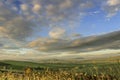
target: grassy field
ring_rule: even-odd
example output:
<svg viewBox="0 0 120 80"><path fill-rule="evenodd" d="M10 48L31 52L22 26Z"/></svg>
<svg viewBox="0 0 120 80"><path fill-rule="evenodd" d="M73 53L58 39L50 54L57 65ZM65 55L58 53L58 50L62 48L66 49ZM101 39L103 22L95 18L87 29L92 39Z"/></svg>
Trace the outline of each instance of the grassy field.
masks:
<svg viewBox="0 0 120 80"><path fill-rule="evenodd" d="M68 62L64 63L61 62L57 63L36 63L32 62L18 61L8 61L10 60L4 61L0 61L0 80L120 80L120 62L119 57L115 57L115 58L102 59L92 60L81 61L76 63L71 62L73 63Z"/></svg>

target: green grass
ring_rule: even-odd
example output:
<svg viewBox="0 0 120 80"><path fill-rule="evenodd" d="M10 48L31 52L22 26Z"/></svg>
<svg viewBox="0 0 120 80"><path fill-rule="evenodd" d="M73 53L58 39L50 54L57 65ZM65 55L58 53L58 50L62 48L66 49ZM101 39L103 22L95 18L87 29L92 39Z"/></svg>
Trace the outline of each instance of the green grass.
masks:
<svg viewBox="0 0 120 80"><path fill-rule="evenodd" d="M120 63L116 62L110 63L104 62L103 64L102 62L98 63L88 62L84 63L86 62L82 63L84 62L78 63L36 63L32 62L20 61L0 61L0 64L3 64L2 67L3 65L11 67L14 69L22 69L26 67L39 68L37 67L42 68L48 68L49 67L51 69L60 69L58 68L63 69L71 69L77 67L81 70L81 69L85 70L83 69L88 70L90 68L96 67L100 68L115 67L115 66L119 68L120 68Z"/></svg>

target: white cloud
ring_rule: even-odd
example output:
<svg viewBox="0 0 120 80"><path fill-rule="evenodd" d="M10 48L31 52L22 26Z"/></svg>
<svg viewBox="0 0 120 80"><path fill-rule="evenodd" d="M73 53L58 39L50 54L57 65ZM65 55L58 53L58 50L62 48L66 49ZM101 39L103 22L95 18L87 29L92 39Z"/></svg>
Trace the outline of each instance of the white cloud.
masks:
<svg viewBox="0 0 120 80"><path fill-rule="evenodd" d="M24 60L22 61L27 60L33 60L37 61L38 60L53 59L55 58L56 59L64 60L69 59L67 60L73 59L80 58L80 60L88 59L103 58L107 58L116 56L120 56L120 49L106 49L97 51L85 52L73 52L75 51L71 52L67 51L67 52L51 53L52 52L47 53L49 52L43 53L45 52L39 52L35 50L29 49L22 50L24 49L13 50L1 49L0 48L1 53L0 51L0 60ZM25 54L22 53L21 55L21 52L24 52Z"/></svg>
<svg viewBox="0 0 120 80"><path fill-rule="evenodd" d="M65 0L59 5L60 9L64 9L72 7L73 3L73 1L71 0Z"/></svg>
<svg viewBox="0 0 120 80"><path fill-rule="evenodd" d="M63 38L61 37L65 36L65 34L66 30L62 28L58 27L54 27L49 33L49 35L51 38L58 39Z"/></svg>
<svg viewBox="0 0 120 80"><path fill-rule="evenodd" d="M22 4L21 6L20 4L22 11L27 11L28 9L28 5L24 4Z"/></svg>
<svg viewBox="0 0 120 80"><path fill-rule="evenodd" d="M109 6L115 6L120 4L120 1L118 0L108 0L107 3Z"/></svg>
<svg viewBox="0 0 120 80"><path fill-rule="evenodd" d="M103 8L105 12L106 10L107 14L108 19L109 18L116 15L120 10L120 1L118 0L106 0L106 3Z"/></svg>
<svg viewBox="0 0 120 80"><path fill-rule="evenodd" d="M39 4L34 4L33 7L33 9L32 9L34 13L39 13L40 9L41 11L42 6Z"/></svg>

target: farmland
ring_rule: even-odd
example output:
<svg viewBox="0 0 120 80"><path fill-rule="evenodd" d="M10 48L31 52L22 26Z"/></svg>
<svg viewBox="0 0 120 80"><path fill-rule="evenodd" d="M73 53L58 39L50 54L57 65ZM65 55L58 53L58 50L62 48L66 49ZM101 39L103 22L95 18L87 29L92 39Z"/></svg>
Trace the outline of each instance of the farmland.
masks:
<svg viewBox="0 0 120 80"><path fill-rule="evenodd" d="M4 61L0 61L0 80L119 80L120 78L120 63L118 59L120 58L116 57L115 58L111 58L111 61L110 60L110 59L94 60L90 60L82 61L75 63L76 62L69 63L71 62L61 63L63 62L55 63L39 63L23 61L9 61L11 60ZM25 70L28 69L27 71ZM110 62L108 62L109 60ZM105 61L102 61L103 60Z"/></svg>

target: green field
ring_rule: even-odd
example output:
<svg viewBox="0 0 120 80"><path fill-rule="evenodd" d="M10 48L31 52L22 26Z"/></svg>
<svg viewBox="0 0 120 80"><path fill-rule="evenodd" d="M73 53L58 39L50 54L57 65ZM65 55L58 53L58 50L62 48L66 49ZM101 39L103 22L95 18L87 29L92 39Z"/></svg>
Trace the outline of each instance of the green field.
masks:
<svg viewBox="0 0 120 80"><path fill-rule="evenodd" d="M21 74L21 73L23 74L25 73L24 69L28 67L32 68L32 73L37 73L35 72L43 73L40 75L44 75L44 78L45 78L45 75L49 76L48 75L53 77L55 75L53 74L54 75L47 74L44 73L47 71L52 73L56 72L59 75L63 76L63 73L60 72L66 71L69 74L71 74L71 80L77 80L77 79L73 79L73 75L75 75L77 73L81 73L85 75L90 75L92 76L92 79L86 79L89 80L96 80L94 79L93 78L93 76L102 76L100 75L108 76L108 75L113 77L112 79L105 79L108 80L112 80L114 78L114 80L120 80L120 66L119 57L114 57L116 58L101 59L93 60L89 60L81 61L74 63L76 62L69 63L71 62L66 62L62 63L64 62L54 63L39 63L23 61L9 61L11 60L4 61L0 61L0 69L1 74L5 72L9 73L9 72ZM47 78L46 79L35 79L38 80L52 80L52 79ZM63 78L59 79L60 80L68 80L67 78L65 79L61 79ZM80 80L86 80L84 79L78 79ZM104 79L99 79L102 80L106 80ZM20 80L24 80L26 79L22 79ZM53 80L54 80L56 79L53 78Z"/></svg>

